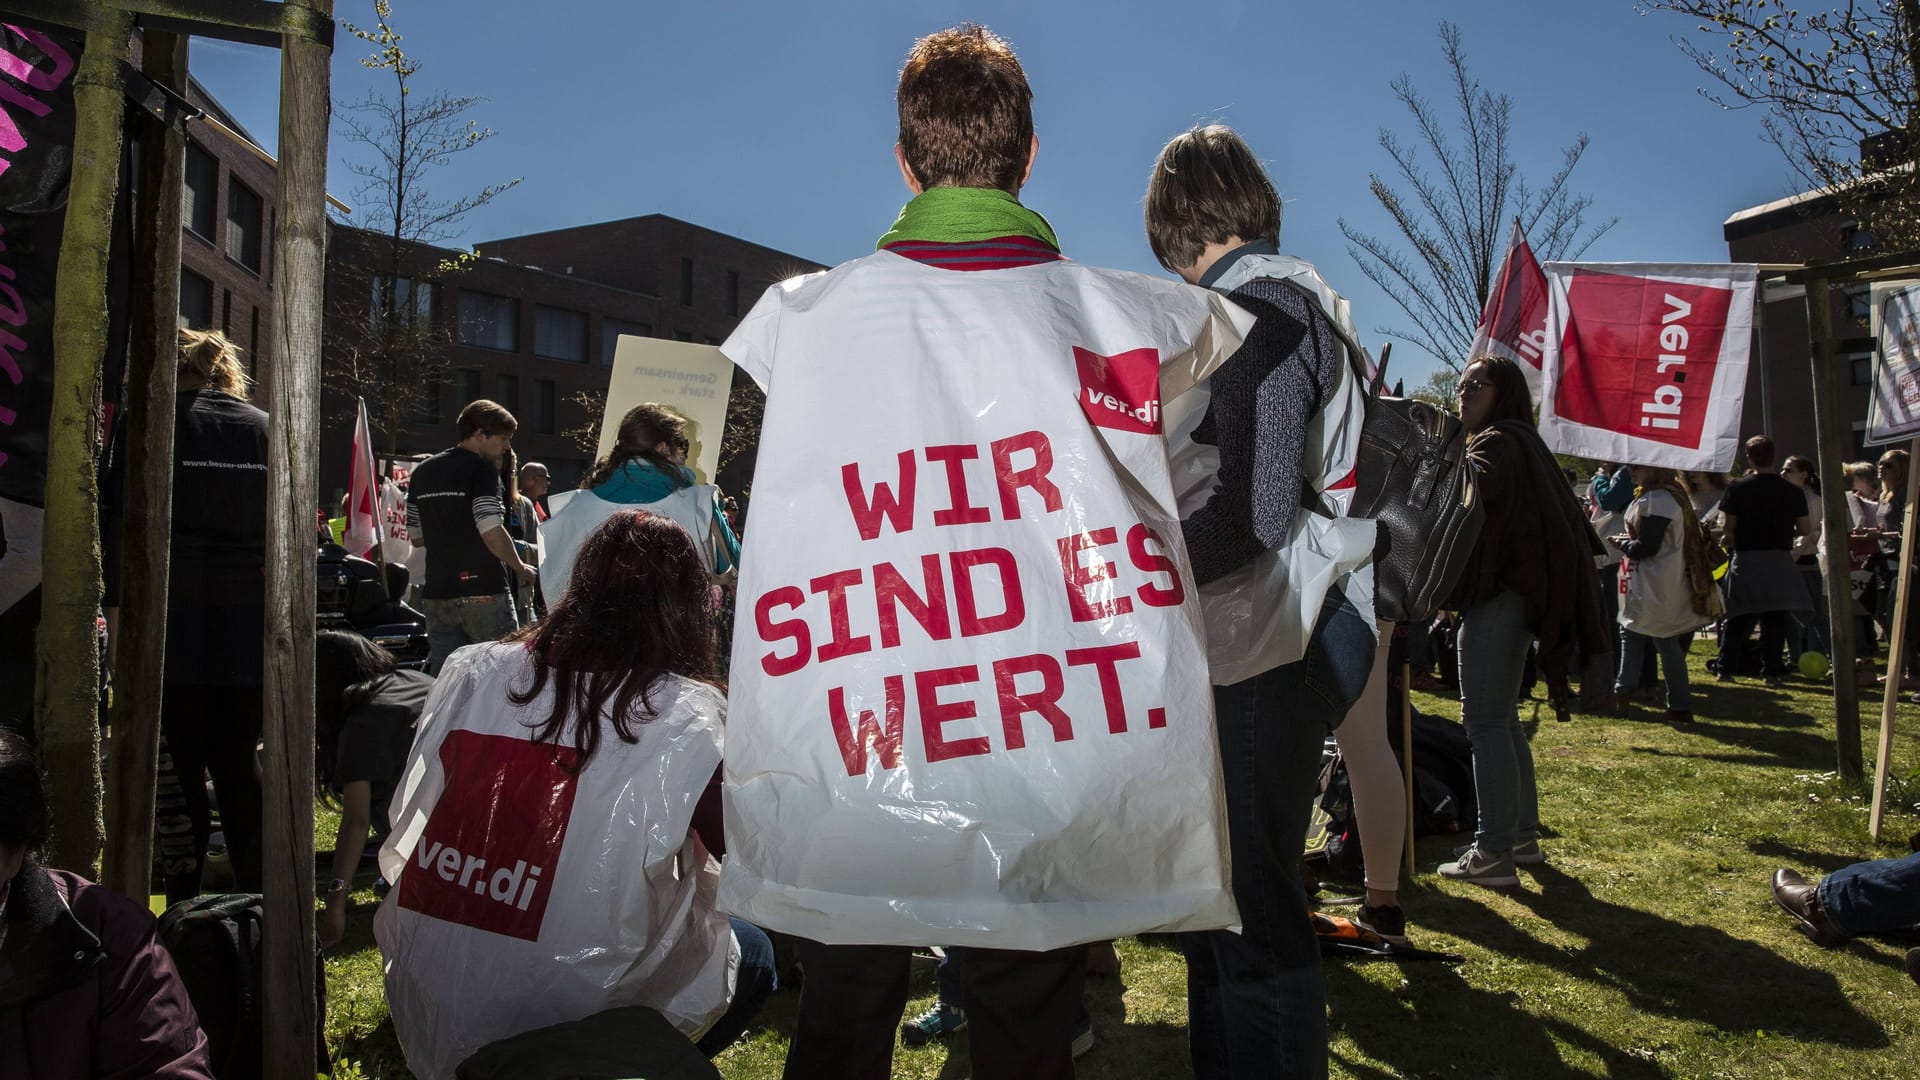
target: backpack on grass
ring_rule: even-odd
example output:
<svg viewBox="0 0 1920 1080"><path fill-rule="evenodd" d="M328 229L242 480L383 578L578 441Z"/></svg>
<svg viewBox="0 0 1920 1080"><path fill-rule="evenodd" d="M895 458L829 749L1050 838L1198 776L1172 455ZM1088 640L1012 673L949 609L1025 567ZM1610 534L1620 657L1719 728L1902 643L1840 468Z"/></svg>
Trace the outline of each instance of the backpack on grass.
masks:
<svg viewBox="0 0 1920 1080"><path fill-rule="evenodd" d="M207 894L174 904L158 921L158 938L171 956L208 1040L211 1071L222 1080L249 1080L263 1075L261 984L262 897L257 894ZM324 972L315 956L318 1015L325 1016ZM326 1071L327 1054L317 1032L316 1059L320 1071Z"/></svg>

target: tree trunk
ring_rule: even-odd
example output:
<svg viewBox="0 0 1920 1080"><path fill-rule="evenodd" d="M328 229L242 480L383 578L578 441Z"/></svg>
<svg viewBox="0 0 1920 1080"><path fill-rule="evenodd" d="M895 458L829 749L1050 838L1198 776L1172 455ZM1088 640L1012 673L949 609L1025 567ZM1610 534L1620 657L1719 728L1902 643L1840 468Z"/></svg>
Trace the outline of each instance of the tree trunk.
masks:
<svg viewBox="0 0 1920 1080"><path fill-rule="evenodd" d="M315 570L314 501L316 496L319 381L326 229L324 186L328 145L330 48L289 33L282 42L278 188L281 219L276 252L281 274L272 330L268 495L263 857L265 884L263 998L265 1075L275 1079L314 1076L316 1031L313 828ZM313 12L312 25L332 22L333 0L286 0Z"/></svg>
<svg viewBox="0 0 1920 1080"><path fill-rule="evenodd" d="M103 883L144 905L149 893L155 788L164 670L177 354L177 321L185 139L179 130L142 114L134 242L133 327L128 367L122 503L123 557L121 603L112 666L114 688L106 799L107 841ZM143 37L143 71L148 78L185 98L187 86L187 37L148 30Z"/></svg>
<svg viewBox="0 0 1920 1080"><path fill-rule="evenodd" d="M1835 707L1836 765L1841 777L1859 778L1862 774L1858 696L1855 680L1850 558L1846 543L1829 543L1823 571L1829 617ZM1842 477L1848 453L1850 431L1843 420L1831 336L1831 295L1827 277L1807 279L1805 296L1811 337L1810 344L1813 404L1821 476ZM1825 536L1845 539L1851 530L1845 499L1828 500L1825 513ZM1897 658L1889 662L1889 677L1898 680L1900 664Z"/></svg>
<svg viewBox="0 0 1920 1080"><path fill-rule="evenodd" d="M131 15L103 7L92 12L84 50L74 77L76 123L67 211L57 269L53 393L50 418L43 546L43 607L38 639L36 719L41 765L48 778L53 834L47 864L96 878L101 847L99 733L100 668L98 622L102 588L97 476L103 359L107 348L106 282L125 108L122 67L131 35Z"/></svg>

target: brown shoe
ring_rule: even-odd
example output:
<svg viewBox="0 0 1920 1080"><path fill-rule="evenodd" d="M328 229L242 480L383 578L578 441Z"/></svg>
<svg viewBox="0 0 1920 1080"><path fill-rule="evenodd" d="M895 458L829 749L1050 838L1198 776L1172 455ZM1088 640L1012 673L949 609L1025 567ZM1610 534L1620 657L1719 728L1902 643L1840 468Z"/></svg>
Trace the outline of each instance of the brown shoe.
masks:
<svg viewBox="0 0 1920 1080"><path fill-rule="evenodd" d="M1822 909L1816 888L1791 869L1782 868L1776 871L1771 884L1772 894L1778 905L1798 920L1801 928L1815 943L1825 947L1831 947L1844 941L1850 936L1832 924Z"/></svg>

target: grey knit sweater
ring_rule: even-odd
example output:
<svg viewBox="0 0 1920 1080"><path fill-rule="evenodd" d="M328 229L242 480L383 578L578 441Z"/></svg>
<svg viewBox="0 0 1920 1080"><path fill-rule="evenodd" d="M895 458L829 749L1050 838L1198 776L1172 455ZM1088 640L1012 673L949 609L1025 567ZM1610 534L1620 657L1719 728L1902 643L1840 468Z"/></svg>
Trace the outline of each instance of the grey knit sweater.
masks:
<svg viewBox="0 0 1920 1080"><path fill-rule="evenodd" d="M1318 305L1299 290L1271 280L1253 279L1228 295L1258 320L1238 350L1210 378L1211 401L1193 439L1217 447L1221 463L1212 495L1181 524L1197 582L1206 585L1287 542L1296 514L1313 496L1301 472L1307 427L1315 412L1336 392L1343 357L1335 333Z"/></svg>

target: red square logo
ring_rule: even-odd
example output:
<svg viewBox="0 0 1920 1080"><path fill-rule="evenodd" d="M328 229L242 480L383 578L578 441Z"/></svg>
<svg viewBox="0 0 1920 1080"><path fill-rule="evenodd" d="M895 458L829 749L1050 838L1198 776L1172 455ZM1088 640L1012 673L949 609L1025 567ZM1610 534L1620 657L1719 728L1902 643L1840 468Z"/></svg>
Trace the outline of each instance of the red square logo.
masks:
<svg viewBox="0 0 1920 1080"><path fill-rule="evenodd" d="M1092 424L1099 427L1141 434L1159 434L1163 431L1159 382L1159 360L1157 350L1150 348L1137 349L1106 356L1078 347L1072 347L1082 389L1080 405Z"/></svg>
<svg viewBox="0 0 1920 1080"><path fill-rule="evenodd" d="M1698 447L1707 415L1732 298L1731 290L1664 280L1579 270L1569 285L1567 327L1563 338L1561 372L1555 391L1555 410L1561 418L1584 425L1678 446Z"/></svg>
<svg viewBox="0 0 1920 1080"><path fill-rule="evenodd" d="M528 941L538 939L575 796L576 777L569 771L577 757L573 750L511 737L456 730L446 735L438 754L447 781L399 881L399 905L432 917Z"/></svg>

